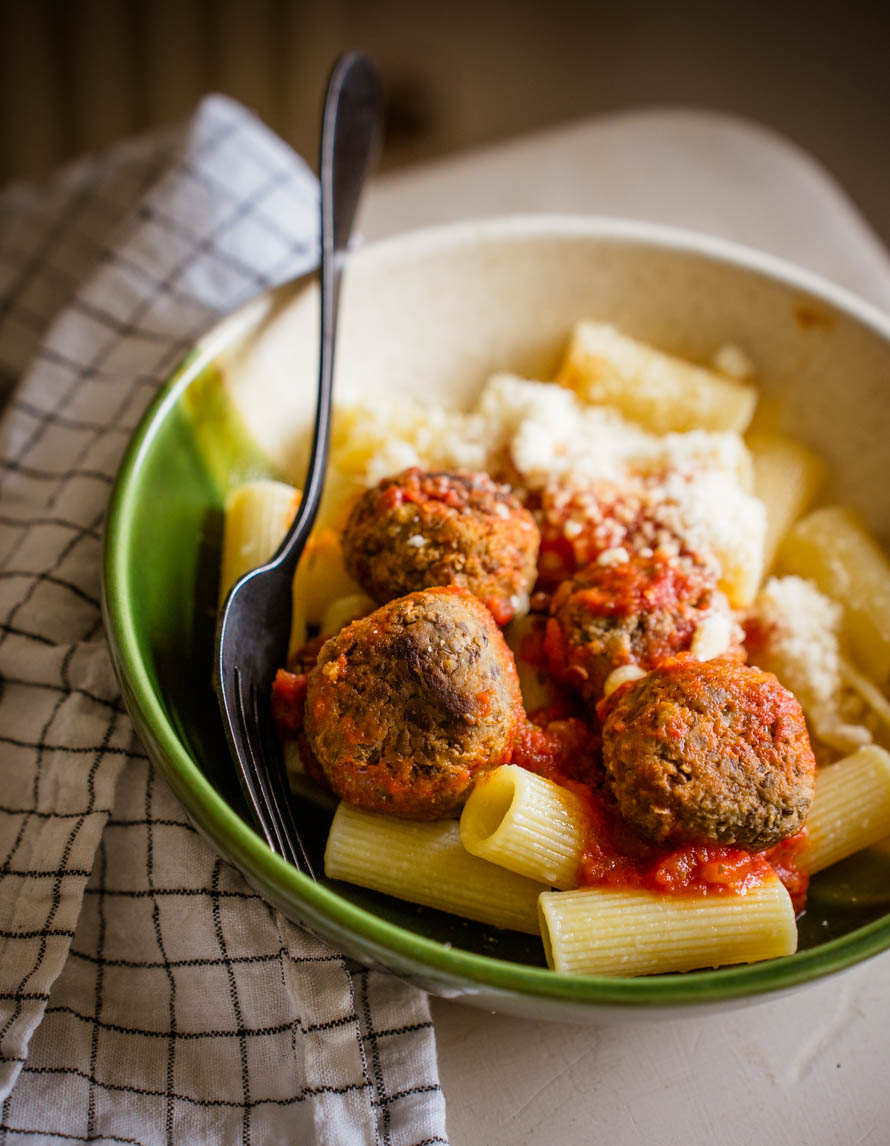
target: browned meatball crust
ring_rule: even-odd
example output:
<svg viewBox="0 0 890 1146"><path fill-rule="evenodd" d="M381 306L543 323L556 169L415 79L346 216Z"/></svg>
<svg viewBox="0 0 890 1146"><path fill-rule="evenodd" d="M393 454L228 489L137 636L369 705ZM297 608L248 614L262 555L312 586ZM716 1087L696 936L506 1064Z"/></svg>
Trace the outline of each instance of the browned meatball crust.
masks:
<svg viewBox="0 0 890 1146"><path fill-rule="evenodd" d="M657 551L649 556L632 553L613 564L592 563L559 586L551 601L551 616L546 629L545 647L551 672L560 680L575 687L587 700L596 702L602 695L605 681L614 668L633 663L645 671L690 648L700 626L709 618L720 616L732 627L731 610L711 568ZM739 646L735 645L737 658L744 658Z"/></svg>
<svg viewBox="0 0 890 1146"><path fill-rule="evenodd" d="M729 661L696 662L690 658L679 658L618 691L606 707L603 735L603 758L607 783L623 817L654 843L715 842L757 850L771 846L801 830L813 797L815 762L802 712L796 699L772 674Z"/></svg>
<svg viewBox="0 0 890 1146"><path fill-rule="evenodd" d="M455 585L469 590L489 608L499 624L506 624L526 601L535 580L539 535L535 520L510 491L484 474L426 472L415 467L382 481L358 500L343 531L343 547L347 571L380 603L427 587Z"/></svg>
<svg viewBox="0 0 890 1146"><path fill-rule="evenodd" d="M489 611L469 592L453 587L429 589L400 598L350 624L323 646L308 681L304 733L331 787L341 798L361 807L410 819L431 820L453 815L461 808L478 776L510 760L517 730L524 715L514 659Z"/></svg>

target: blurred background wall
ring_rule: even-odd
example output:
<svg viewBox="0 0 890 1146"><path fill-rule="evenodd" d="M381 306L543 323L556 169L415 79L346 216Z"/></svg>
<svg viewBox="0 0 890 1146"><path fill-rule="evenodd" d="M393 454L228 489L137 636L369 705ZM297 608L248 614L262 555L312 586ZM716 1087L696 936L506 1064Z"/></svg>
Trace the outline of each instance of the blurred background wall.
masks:
<svg viewBox="0 0 890 1146"><path fill-rule="evenodd" d="M223 90L252 107L307 158L314 161L322 87L333 56L347 47L364 47L383 72L389 107L384 163L389 168L573 118L620 108L657 104L703 106L736 112L776 128L812 152L835 173L886 241L890 239L890 0L842 4L704 0L440 0L0 0L0 179L43 175L66 158L187 113L204 91Z"/></svg>

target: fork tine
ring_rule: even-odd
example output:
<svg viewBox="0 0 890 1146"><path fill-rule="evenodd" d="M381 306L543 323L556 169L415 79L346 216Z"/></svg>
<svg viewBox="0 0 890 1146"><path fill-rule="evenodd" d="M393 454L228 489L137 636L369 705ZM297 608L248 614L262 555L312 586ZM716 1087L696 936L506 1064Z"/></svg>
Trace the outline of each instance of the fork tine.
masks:
<svg viewBox="0 0 890 1146"><path fill-rule="evenodd" d="M254 746L258 755L263 759L265 766L260 770L267 779L275 819L286 850L282 854L299 869L305 871L315 881L315 875L294 820L290 794L286 780L286 772L280 746L272 731L272 720L265 694L261 694L255 684L251 687L251 700L254 720L253 732L259 736L259 743Z"/></svg>
<svg viewBox="0 0 890 1146"><path fill-rule="evenodd" d="M245 708L244 685L240 668L236 665L233 670L234 690L236 702L235 711L238 722L238 734L235 754L259 823L267 842L272 849L284 855L282 845L275 828L275 817L272 810L262 768L258 766L258 762L252 748L249 719Z"/></svg>
<svg viewBox="0 0 890 1146"><path fill-rule="evenodd" d="M273 785L273 777L268 766L268 760L256 738L260 731L256 685L252 682L248 691L249 717L245 722L245 747L250 757L251 765L258 779L276 842L273 846L280 855L292 862L287 834L282 822ZM243 694L240 700L243 709L244 701Z"/></svg>
<svg viewBox="0 0 890 1146"><path fill-rule="evenodd" d="M273 721L271 712L261 711L263 696L253 681L248 688L241 667L235 664L232 668L232 703L228 707L231 719L229 740L246 792L265 840L271 849L317 882L316 876L295 823L288 789L284 780L285 770L280 748L272 733Z"/></svg>

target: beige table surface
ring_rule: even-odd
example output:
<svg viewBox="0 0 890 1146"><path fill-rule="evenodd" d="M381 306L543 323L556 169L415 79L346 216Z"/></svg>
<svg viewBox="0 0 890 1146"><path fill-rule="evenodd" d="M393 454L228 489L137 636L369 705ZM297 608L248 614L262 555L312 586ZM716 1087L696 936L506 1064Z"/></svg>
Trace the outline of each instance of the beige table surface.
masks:
<svg viewBox="0 0 890 1146"><path fill-rule="evenodd" d="M890 958L888 954L813 987L740 1010L654 1022L603 1021L586 1027L511 1019L442 1000L432 1000L452 1146L649 1146L888 1146L890 1142ZM759 247L816 271L890 311L890 257L852 204L824 169L793 145L752 123L713 113L662 109L607 116L379 178L370 191L361 222L370 239L428 223L506 213L549 211L621 215L698 229Z"/></svg>

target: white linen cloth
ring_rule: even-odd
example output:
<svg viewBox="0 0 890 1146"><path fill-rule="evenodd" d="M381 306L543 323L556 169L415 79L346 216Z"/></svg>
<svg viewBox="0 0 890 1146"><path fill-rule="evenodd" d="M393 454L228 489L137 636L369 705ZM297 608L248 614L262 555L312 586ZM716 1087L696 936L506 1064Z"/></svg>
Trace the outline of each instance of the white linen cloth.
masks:
<svg viewBox="0 0 890 1146"><path fill-rule="evenodd" d="M186 127L123 144L68 169L46 187L11 186L0 197L0 375L9 394L0 430L0 1144L16 1142L217 1143L419 1146L448 1145L427 997L393 978L358 967L275 912L197 835L140 748L121 703L104 641L98 600L102 523L116 466L143 409L197 335L252 294L303 271L315 261L317 188L310 170L253 116L226 98L209 97Z"/></svg>

